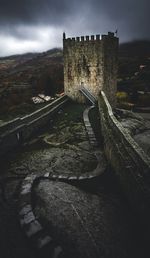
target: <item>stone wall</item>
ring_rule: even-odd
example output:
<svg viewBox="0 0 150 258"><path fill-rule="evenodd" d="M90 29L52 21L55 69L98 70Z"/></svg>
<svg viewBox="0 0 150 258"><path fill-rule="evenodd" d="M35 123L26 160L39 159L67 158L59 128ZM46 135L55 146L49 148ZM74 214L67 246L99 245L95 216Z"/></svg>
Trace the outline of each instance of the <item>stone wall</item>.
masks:
<svg viewBox="0 0 150 258"><path fill-rule="evenodd" d="M99 108L101 120L101 126L102 134L104 141L104 147L107 158L114 170L118 178L122 188L124 192L131 204L138 213L142 221L145 225L150 231L150 220L149 222L150 214L150 159L134 140L127 131L116 118L113 113L110 105L108 101L104 92L101 92L98 102L99 102Z"/></svg>
<svg viewBox="0 0 150 258"><path fill-rule="evenodd" d="M17 118L1 126L0 127L0 156L18 146L27 140L37 131L47 124L52 116L69 100L67 96L64 96L49 104L42 108L26 116L21 118Z"/></svg>
<svg viewBox="0 0 150 258"><path fill-rule="evenodd" d="M63 41L64 57L64 82L65 94L74 100L81 102L84 102L84 98L79 91L83 86L89 90L97 100L100 91L103 89L106 93L113 106L115 102L114 100L116 92L117 66L118 38L114 37L114 33L108 33L108 35L102 35L102 38L100 40L100 35L72 38L65 38L65 33Z"/></svg>
<svg viewBox="0 0 150 258"><path fill-rule="evenodd" d="M104 35L102 36L103 50L103 84L102 89L105 93L112 107L115 107L116 105L116 100L117 84L118 66L118 39L112 36L112 34L108 35L109 36Z"/></svg>

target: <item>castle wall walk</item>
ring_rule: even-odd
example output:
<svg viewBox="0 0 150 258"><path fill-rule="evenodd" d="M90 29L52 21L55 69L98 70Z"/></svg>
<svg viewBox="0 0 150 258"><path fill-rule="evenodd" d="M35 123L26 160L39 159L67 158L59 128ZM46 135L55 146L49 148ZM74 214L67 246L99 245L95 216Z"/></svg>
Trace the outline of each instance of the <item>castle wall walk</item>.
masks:
<svg viewBox="0 0 150 258"><path fill-rule="evenodd" d="M21 118L17 118L13 120L8 122L0 127L0 156L3 155L7 152L18 146L26 141L35 133L42 128L47 125L50 119L69 99L67 96L63 96L42 108L36 111Z"/></svg>
<svg viewBox="0 0 150 258"><path fill-rule="evenodd" d="M104 141L104 148L107 159L110 163L114 170L118 178L123 190L134 210L138 213L141 220L147 230L150 230L150 220L149 222L150 214L150 159L141 148L134 140L126 130L116 118L113 113L110 105L104 92L102 91L98 101L99 105L99 109L101 121L101 130Z"/></svg>

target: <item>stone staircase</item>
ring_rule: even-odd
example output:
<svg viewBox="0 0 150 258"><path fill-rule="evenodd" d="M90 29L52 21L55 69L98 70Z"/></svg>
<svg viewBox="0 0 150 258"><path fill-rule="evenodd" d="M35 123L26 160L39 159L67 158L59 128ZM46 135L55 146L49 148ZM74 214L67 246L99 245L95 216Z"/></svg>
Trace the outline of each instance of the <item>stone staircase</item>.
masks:
<svg viewBox="0 0 150 258"><path fill-rule="evenodd" d="M97 100L95 98L87 88L83 87L79 90L92 104L93 105L95 106L97 102Z"/></svg>

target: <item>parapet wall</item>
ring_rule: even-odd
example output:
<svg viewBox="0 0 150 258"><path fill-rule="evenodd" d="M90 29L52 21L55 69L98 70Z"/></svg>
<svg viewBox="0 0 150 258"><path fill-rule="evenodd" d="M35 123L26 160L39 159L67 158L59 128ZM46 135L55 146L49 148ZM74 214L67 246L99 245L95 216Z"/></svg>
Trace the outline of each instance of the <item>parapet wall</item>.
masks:
<svg viewBox="0 0 150 258"><path fill-rule="evenodd" d="M53 115L69 100L67 96L63 96L42 108L32 113L21 118L17 118L4 124L5 125L0 126L0 156L5 154L7 152L23 143L27 140L37 131L46 125L49 121L52 116Z"/></svg>
<svg viewBox="0 0 150 258"><path fill-rule="evenodd" d="M82 42L86 41L84 42L88 41L86 42L93 41L91 42L96 41L101 41L102 39L110 37L110 38L114 38L114 33L110 32L108 32L108 35L99 35L101 34L94 35L88 36L90 35L85 36L75 37L70 38L66 38L65 32L63 35L63 40L71 43L72 41L72 43L75 42Z"/></svg>
<svg viewBox="0 0 150 258"><path fill-rule="evenodd" d="M113 113L110 105L104 92L102 91L98 101L101 120L101 126L102 134L104 141L104 147L107 158L113 168L119 180L123 190L133 208L138 212L142 221L149 230L150 230L150 175L150 159L140 147L134 140L127 131L116 118Z"/></svg>
<svg viewBox="0 0 150 258"><path fill-rule="evenodd" d="M85 102L85 98L80 94L79 90L83 87L87 88L91 93L97 99L100 91L104 90L109 100L114 107L115 103L116 96L117 76L117 67L118 45L118 38L114 36L114 33L109 32L108 35L98 35L84 36L73 38L66 38L65 33L63 39L64 61L64 84L65 94L74 100L80 102Z"/></svg>

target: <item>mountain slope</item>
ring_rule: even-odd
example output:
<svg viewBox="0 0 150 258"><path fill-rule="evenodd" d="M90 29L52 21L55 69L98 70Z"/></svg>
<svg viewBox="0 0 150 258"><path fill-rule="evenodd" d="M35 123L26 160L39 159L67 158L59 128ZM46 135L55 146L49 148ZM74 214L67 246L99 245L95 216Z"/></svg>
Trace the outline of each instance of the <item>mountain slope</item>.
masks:
<svg viewBox="0 0 150 258"><path fill-rule="evenodd" d="M31 97L41 93L52 96L58 93L63 91L63 58L61 49L53 49L43 53L29 53L21 55L17 55L3 58L0 58L0 111L4 111L10 107L18 105L25 102L30 102Z"/></svg>

